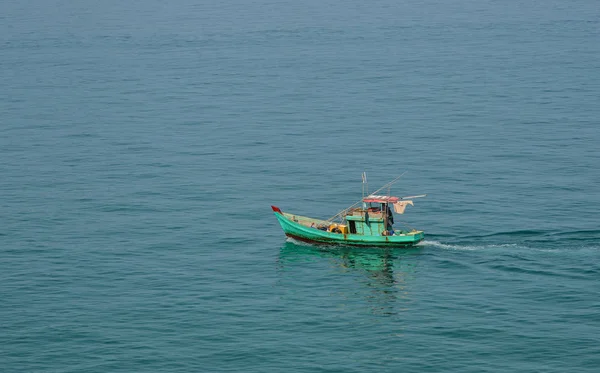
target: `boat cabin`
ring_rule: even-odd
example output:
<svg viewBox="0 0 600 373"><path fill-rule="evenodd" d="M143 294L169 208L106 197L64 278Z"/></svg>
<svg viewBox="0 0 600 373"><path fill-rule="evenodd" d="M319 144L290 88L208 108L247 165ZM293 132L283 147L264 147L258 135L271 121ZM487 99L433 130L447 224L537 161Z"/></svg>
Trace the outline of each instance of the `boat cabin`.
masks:
<svg viewBox="0 0 600 373"><path fill-rule="evenodd" d="M362 199L363 206L349 210L345 217L349 233L370 236L393 235L393 228L394 218L390 204L394 204L394 209L398 212L403 213L406 203L412 204L412 201L401 201L399 197L371 195ZM399 209L398 204L401 204Z"/></svg>

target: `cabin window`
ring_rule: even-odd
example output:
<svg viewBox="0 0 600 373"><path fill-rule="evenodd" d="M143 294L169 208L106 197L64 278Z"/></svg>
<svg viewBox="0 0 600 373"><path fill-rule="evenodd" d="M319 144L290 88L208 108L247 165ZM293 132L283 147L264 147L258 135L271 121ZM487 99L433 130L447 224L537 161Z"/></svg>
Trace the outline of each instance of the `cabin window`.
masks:
<svg viewBox="0 0 600 373"><path fill-rule="evenodd" d="M352 220L350 220L349 223L349 230L351 234L356 234L356 222Z"/></svg>

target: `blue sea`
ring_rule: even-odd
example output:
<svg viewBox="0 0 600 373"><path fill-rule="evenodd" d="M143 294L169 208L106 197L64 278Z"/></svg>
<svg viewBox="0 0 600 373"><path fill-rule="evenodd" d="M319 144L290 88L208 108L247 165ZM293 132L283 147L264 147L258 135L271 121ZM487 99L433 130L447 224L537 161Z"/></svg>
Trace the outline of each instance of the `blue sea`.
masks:
<svg viewBox="0 0 600 373"><path fill-rule="evenodd" d="M8 372L538 372L600 372L600 8L597 1L391 0L119 1L6 0L0 3L0 372ZM361 172L366 171L371 192L403 173L390 192L400 196L427 194L396 219L396 226L423 229L427 238L416 247L405 249L311 246L286 239L269 206L300 215L325 218L361 199Z"/></svg>

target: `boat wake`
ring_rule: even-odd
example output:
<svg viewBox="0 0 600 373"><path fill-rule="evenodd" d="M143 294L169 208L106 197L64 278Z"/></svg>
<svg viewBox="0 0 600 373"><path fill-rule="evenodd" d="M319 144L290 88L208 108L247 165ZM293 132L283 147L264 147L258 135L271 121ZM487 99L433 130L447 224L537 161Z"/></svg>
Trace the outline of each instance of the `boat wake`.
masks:
<svg viewBox="0 0 600 373"><path fill-rule="evenodd" d="M471 251L488 249L499 248L516 248L520 246L514 243L508 244L500 244L478 245L471 245L453 244L443 243L439 241L431 240L423 240L415 246L430 247L434 247L442 249L451 250Z"/></svg>
<svg viewBox="0 0 600 373"><path fill-rule="evenodd" d="M429 248L433 248L456 251L466 251L501 250L505 252L533 251L542 252L553 252L557 253L561 252L586 251L599 251L600 247L597 242L589 244L583 244L579 242L566 242L558 244L551 242L534 244L530 243L526 244L518 243L491 243L471 244L449 243L445 243L435 240L423 240L416 247Z"/></svg>

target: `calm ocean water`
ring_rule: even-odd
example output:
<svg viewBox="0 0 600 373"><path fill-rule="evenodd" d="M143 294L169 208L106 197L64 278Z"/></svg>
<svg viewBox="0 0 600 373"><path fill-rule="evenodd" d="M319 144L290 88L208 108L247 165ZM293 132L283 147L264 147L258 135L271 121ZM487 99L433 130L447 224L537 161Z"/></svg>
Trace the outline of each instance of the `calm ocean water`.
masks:
<svg viewBox="0 0 600 373"><path fill-rule="evenodd" d="M600 9L596 0L531 2L519 1L267 1L28 1L7 0L0 5L0 372L600 372ZM428 193L396 221L425 230L427 239L414 249L396 250L313 247L286 240L270 209L271 203L298 214L326 218L361 198L361 172L367 171L372 190L407 171L391 192L400 195Z"/></svg>

